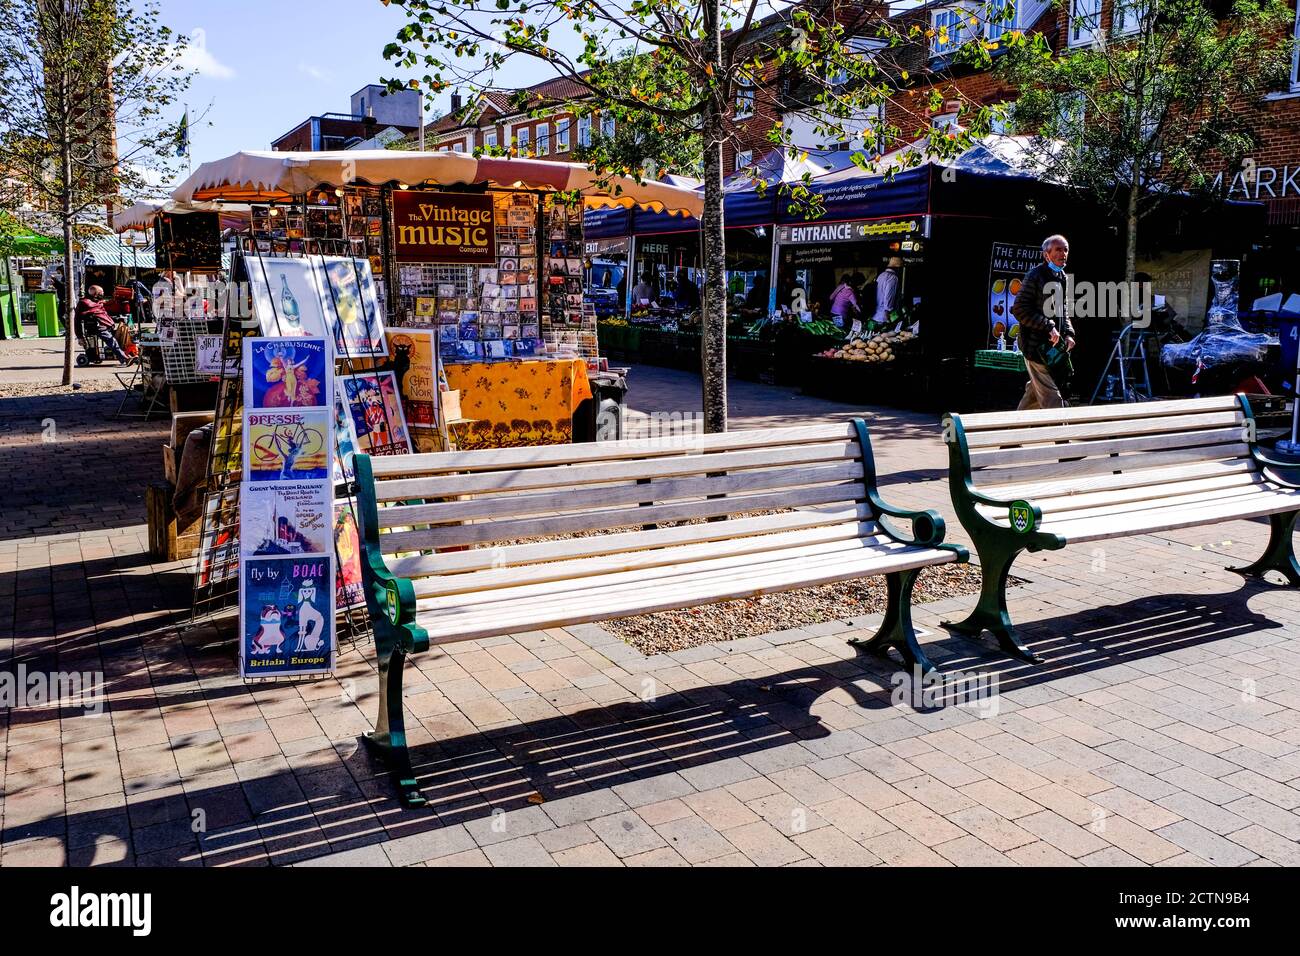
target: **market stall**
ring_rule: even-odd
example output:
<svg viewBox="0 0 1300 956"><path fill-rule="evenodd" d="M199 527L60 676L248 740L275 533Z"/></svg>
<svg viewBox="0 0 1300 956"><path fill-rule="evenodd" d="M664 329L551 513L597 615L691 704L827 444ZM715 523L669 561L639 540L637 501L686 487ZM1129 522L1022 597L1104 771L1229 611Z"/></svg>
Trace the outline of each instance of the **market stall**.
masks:
<svg viewBox="0 0 1300 956"><path fill-rule="evenodd" d="M701 211L698 194L677 187L619 179L603 190L585 167L561 163L467 157L461 154L351 151L336 153L242 153L202 166L172 194L176 204L235 202L249 206L248 226L239 232L231 279L248 291L251 315L228 307L216 366L223 381L210 428L195 583L195 616L228 606L237 584L245 630L241 660L245 677L285 673L267 667L280 650L257 639L254 606L280 572L266 564L283 550L320 557L318 578L333 569L335 599L309 609L355 628L358 604L355 503L352 498L353 456L565 442L593 437L589 417L603 384L594 311L583 300L583 208L636 208L676 217ZM320 585L285 579L300 595ZM318 534L323 521L334 527L333 543ZM259 491L256 514L244 499ZM310 364L323 348L325 368Z"/></svg>

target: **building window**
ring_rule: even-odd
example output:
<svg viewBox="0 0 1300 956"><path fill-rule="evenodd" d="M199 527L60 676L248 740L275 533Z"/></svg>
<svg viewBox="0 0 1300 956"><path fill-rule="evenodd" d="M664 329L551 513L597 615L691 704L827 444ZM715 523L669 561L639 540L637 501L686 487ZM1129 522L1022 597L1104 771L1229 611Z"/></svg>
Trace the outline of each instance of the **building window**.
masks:
<svg viewBox="0 0 1300 956"><path fill-rule="evenodd" d="M536 129L537 133L536 140L536 152L538 156L543 156L549 154L550 150L550 123L545 123L539 125Z"/></svg>
<svg viewBox="0 0 1300 956"><path fill-rule="evenodd" d="M1138 32L1150 9L1152 0L1115 0L1112 16L1112 34L1118 36L1130 35Z"/></svg>
<svg viewBox="0 0 1300 956"><path fill-rule="evenodd" d="M577 142L580 147L589 147L591 144L591 120L590 116L583 116L578 119L577 130Z"/></svg>
<svg viewBox="0 0 1300 956"><path fill-rule="evenodd" d="M612 114L606 113L601 115L600 124L600 134L602 138L611 139L614 137L616 127L615 118Z"/></svg>
<svg viewBox="0 0 1300 956"><path fill-rule="evenodd" d="M988 8L988 19L984 26L984 36L988 41L998 41L1007 32L1018 28L1018 9L1017 0L992 0Z"/></svg>
<svg viewBox="0 0 1300 956"><path fill-rule="evenodd" d="M569 150L569 143L570 121L567 117L556 122L556 142L555 149L557 153L567 153Z"/></svg>
<svg viewBox="0 0 1300 956"><path fill-rule="evenodd" d="M1296 44L1293 54L1293 62L1291 76L1291 89L1295 92L1300 92L1300 8L1297 9L1295 32Z"/></svg>
<svg viewBox="0 0 1300 956"><path fill-rule="evenodd" d="M744 150L736 152L735 161L735 169L740 170L748 168L752 166L753 158L753 154L752 150Z"/></svg>
<svg viewBox="0 0 1300 956"><path fill-rule="evenodd" d="M1068 43L1072 46L1084 46L1096 43L1101 32L1101 0L1072 0Z"/></svg>
<svg viewBox="0 0 1300 956"><path fill-rule="evenodd" d="M932 58L946 56L956 51L963 41L963 36L966 22L964 12L958 9L944 9L931 12L931 23L930 54Z"/></svg>
<svg viewBox="0 0 1300 956"><path fill-rule="evenodd" d="M753 83L747 78L741 78L734 105L734 120L741 120L748 119L754 115L755 101L755 89Z"/></svg>
<svg viewBox="0 0 1300 956"><path fill-rule="evenodd" d="M528 150L530 141L530 129L526 127L518 129L515 141L519 154L526 154Z"/></svg>
<svg viewBox="0 0 1300 956"><path fill-rule="evenodd" d="M497 146L497 134L495 130L484 133L484 146L488 148L493 148Z"/></svg>

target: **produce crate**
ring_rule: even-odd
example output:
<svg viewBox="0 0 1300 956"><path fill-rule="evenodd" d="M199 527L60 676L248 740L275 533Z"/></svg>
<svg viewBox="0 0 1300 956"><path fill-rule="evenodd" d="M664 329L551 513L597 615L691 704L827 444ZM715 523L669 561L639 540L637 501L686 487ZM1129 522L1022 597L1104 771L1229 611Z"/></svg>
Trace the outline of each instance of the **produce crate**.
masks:
<svg viewBox="0 0 1300 956"><path fill-rule="evenodd" d="M975 351L974 367L979 368L1012 371L1022 373L1026 373L1026 367L1023 355L1019 352L1011 350L979 350Z"/></svg>

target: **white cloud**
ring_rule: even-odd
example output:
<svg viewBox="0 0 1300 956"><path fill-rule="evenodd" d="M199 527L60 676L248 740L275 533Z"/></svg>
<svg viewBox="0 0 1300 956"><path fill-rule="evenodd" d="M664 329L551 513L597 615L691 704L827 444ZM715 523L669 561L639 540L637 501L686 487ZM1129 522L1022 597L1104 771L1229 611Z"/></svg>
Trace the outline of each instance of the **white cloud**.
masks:
<svg viewBox="0 0 1300 956"><path fill-rule="evenodd" d="M308 63L300 61L297 68L299 72L314 80L322 82L331 79L332 75L329 71Z"/></svg>
<svg viewBox="0 0 1300 956"><path fill-rule="evenodd" d="M223 80L230 79L235 76L235 70L218 60L205 45L190 43L176 56L176 62L185 69L194 71L201 76Z"/></svg>

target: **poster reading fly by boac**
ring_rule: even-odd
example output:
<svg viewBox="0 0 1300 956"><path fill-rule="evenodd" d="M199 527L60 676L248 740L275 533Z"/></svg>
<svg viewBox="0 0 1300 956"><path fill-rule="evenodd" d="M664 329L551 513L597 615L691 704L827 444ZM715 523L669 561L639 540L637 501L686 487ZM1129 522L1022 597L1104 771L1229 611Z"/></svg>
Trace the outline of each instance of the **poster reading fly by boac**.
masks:
<svg viewBox="0 0 1300 956"><path fill-rule="evenodd" d="M241 620L243 633L241 666L244 678L322 673L333 671L334 645L334 608L335 586L332 554L244 559L241 569Z"/></svg>
<svg viewBox="0 0 1300 956"><path fill-rule="evenodd" d="M244 468L240 507L240 566L241 674L246 679L327 673L334 668L336 580L333 499L334 444L332 435L334 391L332 346L324 336L246 337L243 358L245 407L242 416Z"/></svg>

